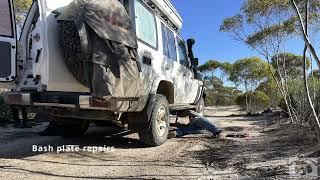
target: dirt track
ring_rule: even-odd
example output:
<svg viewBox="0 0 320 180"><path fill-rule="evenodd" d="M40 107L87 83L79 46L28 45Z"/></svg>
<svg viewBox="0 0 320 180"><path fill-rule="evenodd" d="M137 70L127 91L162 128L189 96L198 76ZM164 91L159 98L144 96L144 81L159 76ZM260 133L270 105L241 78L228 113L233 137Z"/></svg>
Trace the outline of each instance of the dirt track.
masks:
<svg viewBox="0 0 320 180"><path fill-rule="evenodd" d="M289 173L289 158L302 155L313 157L319 157L313 153L319 148L314 145L314 137L304 133L301 128L288 123L284 120L278 120L269 116L253 117L239 116L241 114L236 107L219 107L206 109L206 115L220 127L225 130L222 139L214 139L207 135L191 135L183 138L171 139L165 145L155 148L144 148L140 145L136 134L111 139L105 128L91 129L83 139L62 139L58 137L41 137L36 134L43 129L45 125L39 125L32 129L19 130L6 127L0 127L0 179L57 179L64 178L117 179L229 179L260 178L281 179L291 177ZM109 147L115 148L102 153L94 153L86 151L57 153L53 152L32 152L32 145L51 145L56 148L63 145L71 145ZM249 135L243 138L229 137L225 135L239 135ZM229 117L232 113L238 116Z"/></svg>

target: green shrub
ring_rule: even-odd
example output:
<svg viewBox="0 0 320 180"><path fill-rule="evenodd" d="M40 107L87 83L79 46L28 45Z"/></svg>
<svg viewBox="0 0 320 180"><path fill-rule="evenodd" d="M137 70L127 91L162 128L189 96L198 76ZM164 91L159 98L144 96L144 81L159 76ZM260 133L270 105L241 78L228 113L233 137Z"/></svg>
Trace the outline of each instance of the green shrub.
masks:
<svg viewBox="0 0 320 180"><path fill-rule="evenodd" d="M276 82L272 79L269 80L264 82L259 85L256 89L257 90L264 92L270 99L270 107L276 108L280 106L279 105L281 98L282 97Z"/></svg>
<svg viewBox="0 0 320 180"><path fill-rule="evenodd" d="M253 92L248 92L241 95L236 98L236 102L241 108L249 113L256 113L261 111L270 106L270 99L264 92L260 91L255 91Z"/></svg>
<svg viewBox="0 0 320 180"><path fill-rule="evenodd" d="M311 110L311 108L309 107L306 94L303 80L291 80L288 84L288 94L289 100L288 98L289 103L297 116L303 118L300 120L309 121L306 119L302 119L305 118L310 118ZM311 97L315 107L317 114L320 114L320 80L316 78L314 82L310 77L309 81L309 88ZM283 98L282 97L279 103L279 107L285 111L287 111L287 107Z"/></svg>
<svg viewBox="0 0 320 180"><path fill-rule="evenodd" d="M232 106L237 104L235 102L236 96L230 96L222 94L215 93L213 94L208 94L205 100L205 106Z"/></svg>

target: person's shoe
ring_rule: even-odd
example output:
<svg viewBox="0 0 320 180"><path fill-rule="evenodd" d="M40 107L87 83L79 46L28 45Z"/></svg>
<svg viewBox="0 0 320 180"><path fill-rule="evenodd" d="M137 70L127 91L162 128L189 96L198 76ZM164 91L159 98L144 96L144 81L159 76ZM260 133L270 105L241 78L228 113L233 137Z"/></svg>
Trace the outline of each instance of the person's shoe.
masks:
<svg viewBox="0 0 320 180"><path fill-rule="evenodd" d="M169 139L176 138L177 136L177 132L175 131L169 131L167 139L168 138Z"/></svg>
<svg viewBox="0 0 320 180"><path fill-rule="evenodd" d="M222 132L223 131L219 129L215 134L212 135L216 138L220 138Z"/></svg>

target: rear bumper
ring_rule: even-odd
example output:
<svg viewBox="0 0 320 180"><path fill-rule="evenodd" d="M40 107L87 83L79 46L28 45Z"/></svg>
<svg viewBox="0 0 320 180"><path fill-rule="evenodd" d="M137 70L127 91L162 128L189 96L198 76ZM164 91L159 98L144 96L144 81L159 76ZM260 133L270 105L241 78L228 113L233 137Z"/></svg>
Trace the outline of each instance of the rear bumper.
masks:
<svg viewBox="0 0 320 180"><path fill-rule="evenodd" d="M100 102L95 101L89 94L76 93L54 92L33 93L13 92L9 92L4 95L4 100L6 104L18 106L23 106L46 107L56 107L67 108L89 110L104 110L117 112L126 111L129 109L127 108L119 108L119 104L128 103L131 101L112 99L108 101Z"/></svg>
<svg viewBox="0 0 320 180"><path fill-rule="evenodd" d="M3 95L4 101L6 104L13 105L25 106L29 106L31 105L31 101L30 94L28 93L19 93L9 92Z"/></svg>

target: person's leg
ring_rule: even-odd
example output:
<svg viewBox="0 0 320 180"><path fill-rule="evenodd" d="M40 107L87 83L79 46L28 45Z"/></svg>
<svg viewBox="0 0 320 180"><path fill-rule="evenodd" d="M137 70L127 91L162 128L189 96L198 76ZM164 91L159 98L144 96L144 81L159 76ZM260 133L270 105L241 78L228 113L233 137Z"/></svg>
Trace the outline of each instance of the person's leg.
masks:
<svg viewBox="0 0 320 180"><path fill-rule="evenodd" d="M222 130L217 127L210 121L205 117L201 116L197 116L195 117L194 117L192 122L191 123L192 125L202 129L206 130L210 132L214 135L216 135L220 133L221 131Z"/></svg>
<svg viewBox="0 0 320 180"><path fill-rule="evenodd" d="M172 131L170 131L168 136L169 140L171 138L182 137L186 135L193 134L205 134L209 132L196 126L191 124L187 124L189 125L178 126L176 130Z"/></svg>
<svg viewBox="0 0 320 180"><path fill-rule="evenodd" d="M191 125L187 127L181 127L176 130L177 135L175 136L180 137L191 134L205 134L206 132L206 131L195 126Z"/></svg>

